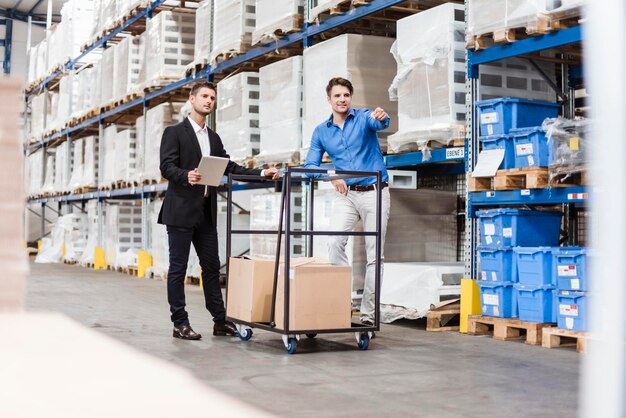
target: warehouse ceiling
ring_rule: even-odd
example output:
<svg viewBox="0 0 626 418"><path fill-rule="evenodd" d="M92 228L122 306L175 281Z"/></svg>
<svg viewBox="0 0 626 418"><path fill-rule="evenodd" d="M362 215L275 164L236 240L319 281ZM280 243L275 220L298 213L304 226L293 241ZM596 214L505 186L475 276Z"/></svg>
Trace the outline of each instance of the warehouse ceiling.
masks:
<svg viewBox="0 0 626 418"><path fill-rule="evenodd" d="M19 20L27 20L27 16L32 16L34 20L41 21L45 21L49 0L0 0L0 9L6 12L2 14L10 17L12 16ZM56 22L60 21L60 11L62 6L65 2L65 0L51 0L53 18L52 20Z"/></svg>

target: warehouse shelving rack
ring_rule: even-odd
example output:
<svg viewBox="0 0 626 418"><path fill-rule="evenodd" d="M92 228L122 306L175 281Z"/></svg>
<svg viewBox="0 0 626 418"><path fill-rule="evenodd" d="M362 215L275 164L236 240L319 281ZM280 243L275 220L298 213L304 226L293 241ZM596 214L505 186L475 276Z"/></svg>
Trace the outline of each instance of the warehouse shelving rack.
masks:
<svg viewBox="0 0 626 418"><path fill-rule="evenodd" d="M468 177L476 165L479 151L479 125L476 121L475 103L479 88L478 81L480 65L513 57L531 57L535 54L550 49L557 51L575 44L580 44L583 38L584 24L508 43L489 47L483 50L467 50L467 142L466 169ZM572 204L585 204L588 200L589 194L588 187L582 186L499 191L467 192L466 225L464 250L465 254L465 278L472 279L478 278L477 263L478 223L474 213L481 208L505 205L563 205L567 208ZM568 60L562 60L561 88L569 87L564 96L569 99L563 105L565 114L573 115L573 85L579 85L582 73L580 65L570 66ZM576 217L572 212L571 217L574 222Z"/></svg>
<svg viewBox="0 0 626 418"><path fill-rule="evenodd" d="M276 51L287 50L294 54L301 54L304 48L311 46L318 37L329 32L339 32L351 23L377 13L392 9L405 3L414 3L407 0L372 0L342 14L329 17L319 22L305 23L303 29L262 45L255 47L244 53L218 63L215 67L208 65L195 67L188 76L147 92L142 96L110 109L103 109L96 115L46 136L35 142L25 145L25 152L30 153L38 149L63 145L71 147L71 140L98 133L102 138L105 124L130 120L141 116L146 117L146 112L149 108L174 98L186 99L185 87L196 80L205 79L212 81L245 67L266 65L268 57L277 60L290 56L271 57ZM29 87L25 92L27 101L32 95L39 93L45 94L65 76L70 75L80 68L82 58L99 48L106 48L108 43L113 43L122 31L133 32L136 28L145 26L145 21L160 11L165 0L154 0L138 9L128 18L100 38L84 48L78 56L69 60L38 83ZM45 209L47 204L57 202L60 210L62 205L96 199L98 203L99 236L102 241L103 219L103 202L109 198L141 199L144 209L152 197L167 190L166 184L131 187L122 189L31 199L27 203L41 206L41 236L45 234ZM462 174L467 146L432 151L429 159L421 152L385 156L387 167L414 170L418 167L425 173L437 175ZM148 215L145 209L142 218L142 230L148 231ZM422 3L429 7L448 2L444 0L430 0ZM149 240L148 234L142 234L142 247L147 249ZM242 190L255 186L237 185L236 190ZM45 161L42 173L45 178ZM100 159L100 170L104 167ZM105 154L100 150L100 158ZM424 9L412 10L418 12Z"/></svg>

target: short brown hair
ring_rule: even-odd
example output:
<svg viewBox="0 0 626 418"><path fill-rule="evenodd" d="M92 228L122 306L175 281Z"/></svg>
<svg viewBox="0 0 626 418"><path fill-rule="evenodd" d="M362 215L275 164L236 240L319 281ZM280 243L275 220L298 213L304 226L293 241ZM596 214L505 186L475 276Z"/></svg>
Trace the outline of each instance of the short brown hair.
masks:
<svg viewBox="0 0 626 418"><path fill-rule="evenodd" d="M190 96L196 96L200 89L204 88L208 88L216 92L216 87L213 83L206 80L202 80L195 83L194 83L192 87L190 92Z"/></svg>
<svg viewBox="0 0 626 418"><path fill-rule="evenodd" d="M352 83L348 80L344 78L339 77L335 77L335 78L330 79L326 87L326 92L328 97L329 96L331 91L334 86L342 86L347 87L351 95L353 94L353 88Z"/></svg>

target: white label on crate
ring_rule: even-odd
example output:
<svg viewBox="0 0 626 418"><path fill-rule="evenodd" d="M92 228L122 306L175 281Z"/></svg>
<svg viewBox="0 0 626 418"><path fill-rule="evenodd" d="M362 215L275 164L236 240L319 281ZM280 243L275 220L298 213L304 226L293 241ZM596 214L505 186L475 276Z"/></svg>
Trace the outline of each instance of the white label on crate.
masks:
<svg viewBox="0 0 626 418"><path fill-rule="evenodd" d="M492 244L493 240L491 236L488 235L485 237L486 245L488 245Z"/></svg>
<svg viewBox="0 0 626 418"><path fill-rule="evenodd" d="M487 280L487 272L483 271L482 270L481 275L482 280Z"/></svg>
<svg viewBox="0 0 626 418"><path fill-rule="evenodd" d="M529 166L533 166L535 165L534 158L532 155L530 155L527 157L528 163Z"/></svg>
<svg viewBox="0 0 626 418"><path fill-rule="evenodd" d="M494 271L492 271L491 274L492 281L496 281L498 280L497 275L498 274Z"/></svg>
<svg viewBox="0 0 626 418"><path fill-rule="evenodd" d="M484 226L484 231L485 235L495 235L495 224L489 223L485 223Z"/></svg>
<svg viewBox="0 0 626 418"><path fill-rule="evenodd" d="M576 305L571 305L559 304L559 311L560 315L566 316L577 317L578 315L578 306Z"/></svg>
<svg viewBox="0 0 626 418"><path fill-rule="evenodd" d="M464 158L464 148L458 147L456 148L450 148L446 149L446 159L449 159Z"/></svg>
<svg viewBox="0 0 626 418"><path fill-rule="evenodd" d="M498 113L496 112L490 112L488 113L482 113L480 119L481 117L481 124L489 124L498 123L499 118L498 117Z"/></svg>
<svg viewBox="0 0 626 418"><path fill-rule="evenodd" d="M574 318L568 317L569 318L565 318L566 328L569 329L573 329L574 325Z"/></svg>
<svg viewBox="0 0 626 418"><path fill-rule="evenodd" d="M506 238L512 238L512 228L503 228L503 236Z"/></svg>
<svg viewBox="0 0 626 418"><path fill-rule="evenodd" d="M483 294L483 302L485 305L498 306L499 306L499 300L498 295Z"/></svg>
<svg viewBox="0 0 626 418"><path fill-rule="evenodd" d="M577 276L577 272L576 265L559 265L558 268L558 276L563 277L575 277Z"/></svg>
<svg viewBox="0 0 626 418"><path fill-rule="evenodd" d="M523 144L517 144L516 147L516 151L515 151L517 156L532 155L533 153L533 144L531 143L527 143Z"/></svg>
<svg viewBox="0 0 626 418"><path fill-rule="evenodd" d="M571 288L575 290L579 290L580 288L580 281L577 277L577 279L571 279L570 284L571 284Z"/></svg>
<svg viewBox="0 0 626 418"><path fill-rule="evenodd" d="M494 133L493 126L494 125L491 124L487 125L487 132L489 136L492 136Z"/></svg>
<svg viewBox="0 0 626 418"><path fill-rule="evenodd" d="M493 311L494 316L500 316L499 309L499 307L498 306L494 306Z"/></svg>

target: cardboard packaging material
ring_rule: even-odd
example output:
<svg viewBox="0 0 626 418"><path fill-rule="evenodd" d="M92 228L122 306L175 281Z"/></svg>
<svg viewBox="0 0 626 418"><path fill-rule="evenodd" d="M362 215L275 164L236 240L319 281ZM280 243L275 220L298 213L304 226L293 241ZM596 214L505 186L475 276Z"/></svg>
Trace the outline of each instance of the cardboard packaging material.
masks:
<svg viewBox="0 0 626 418"><path fill-rule="evenodd" d="M231 257L229 264L227 295L227 316L233 318L248 322L269 322L271 313L271 298L272 294L275 260L271 260L252 257Z"/></svg>
<svg viewBox="0 0 626 418"><path fill-rule="evenodd" d="M317 330L351 328L351 296L352 268L348 266L334 266L327 261L314 258L295 258L290 260L290 269L289 273L290 283L289 330ZM284 266L280 265L276 298L275 322L278 329L284 329Z"/></svg>

